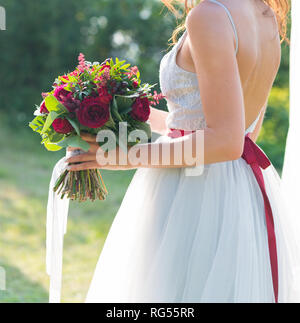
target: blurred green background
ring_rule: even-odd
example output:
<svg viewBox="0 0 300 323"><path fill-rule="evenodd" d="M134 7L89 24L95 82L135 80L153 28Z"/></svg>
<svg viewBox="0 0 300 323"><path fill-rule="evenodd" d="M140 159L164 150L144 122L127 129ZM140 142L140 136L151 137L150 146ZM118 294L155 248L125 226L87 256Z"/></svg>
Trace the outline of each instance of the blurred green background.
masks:
<svg viewBox="0 0 300 323"><path fill-rule="evenodd" d="M160 0L53 0L49 1L35 0L2 0L1 5L6 9L7 23L7 31L0 31L0 37L2 48L0 52L0 146L1 150L0 161L0 265L6 270L7 278L6 291L0 291L0 302L48 302L48 278L45 272L45 229L48 186L52 169L57 160L63 156L63 152L55 153L47 152L39 143L39 136L31 132L27 125L32 118L33 106L41 102L41 93L50 90L49 86L56 76L72 70L77 63L77 57L80 52L84 53L88 60L102 61L108 57L126 58L132 65L138 65L144 82L158 83L159 62L168 49L168 41L176 24L176 20L163 6ZM63 285L62 301L67 302L83 302L99 255L110 226L134 172L102 172L110 194L105 202L87 203L79 205L72 203L64 249ZM276 168L281 171L288 127L289 83L289 46L282 44L282 64L273 88L262 131L258 143L267 152ZM166 109L165 102L159 108Z"/></svg>

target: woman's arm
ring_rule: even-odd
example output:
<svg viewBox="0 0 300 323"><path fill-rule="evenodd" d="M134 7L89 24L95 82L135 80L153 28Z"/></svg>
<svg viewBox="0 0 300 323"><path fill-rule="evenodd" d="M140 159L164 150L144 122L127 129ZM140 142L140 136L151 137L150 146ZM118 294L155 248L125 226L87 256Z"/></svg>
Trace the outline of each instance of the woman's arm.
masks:
<svg viewBox="0 0 300 323"><path fill-rule="evenodd" d="M221 7L213 6L207 2L202 2L189 13L186 22L189 39L189 45L192 57L197 74L199 87L207 126L204 130L204 140L196 141L196 134L183 137L171 143L153 143L134 146L133 151L139 151L140 155L145 156L140 159L141 165L137 166L129 162L123 166L119 163L102 166L105 161L98 158L98 163L90 157L83 155L69 159L71 162L88 161L84 164L72 166L71 170L87 169L86 167L114 169L126 169L142 167L155 167L169 168L188 167L198 165L203 162L207 164L237 159L241 157L244 145L245 122L243 94L235 52L235 40L233 30L226 13ZM190 159L184 156L184 149L181 153L182 163L178 164L176 159L183 141L192 148L193 152L197 152L197 145L202 145L198 150L201 154L195 155L195 163L190 165ZM163 162L161 152L170 148L170 160L167 165ZM154 166L152 159L158 161ZM164 125L156 128L164 129ZM155 120L159 119L154 115Z"/></svg>
<svg viewBox="0 0 300 323"><path fill-rule="evenodd" d="M167 115L168 117L168 112L164 112L166 111L159 110L153 107L151 107L151 114L150 112L149 122L151 126L151 130L156 133L163 135L165 135L167 131L166 121Z"/></svg>
<svg viewBox="0 0 300 323"><path fill-rule="evenodd" d="M189 42L188 42L198 79L199 89L203 106L203 110L207 126L204 130L204 163L207 164L232 160L240 158L243 152L245 127L245 119L244 98L235 51L235 38L232 26L225 11L221 7L209 2L202 2L190 12L187 18L186 25L189 37Z"/></svg>

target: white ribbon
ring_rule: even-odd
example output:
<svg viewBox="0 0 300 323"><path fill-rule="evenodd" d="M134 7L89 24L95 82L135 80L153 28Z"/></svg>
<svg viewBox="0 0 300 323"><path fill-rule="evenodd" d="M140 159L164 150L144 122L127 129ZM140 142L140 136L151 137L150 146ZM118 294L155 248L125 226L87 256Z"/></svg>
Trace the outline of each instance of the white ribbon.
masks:
<svg viewBox="0 0 300 323"><path fill-rule="evenodd" d="M67 164L65 161L67 157L63 157L54 167L49 187L48 203L47 208L46 246L46 262L47 272L50 277L49 302L52 303L59 303L61 299L62 271L63 247L63 239L67 229L67 221L69 206L69 199L66 198L62 199L58 194L53 191L54 186L57 180L66 168Z"/></svg>
<svg viewBox="0 0 300 323"><path fill-rule="evenodd" d="M63 240L67 230L67 222L69 207L69 199L67 198L62 199L58 194L53 191L56 182L60 176L65 170L67 166L66 159L70 157L84 153L82 150L76 150L71 152L67 152L67 155L57 162L53 170L52 176L49 187L48 203L47 208L46 242L46 264L47 272L50 277L49 302L52 303L59 303L61 300L62 273L63 255Z"/></svg>

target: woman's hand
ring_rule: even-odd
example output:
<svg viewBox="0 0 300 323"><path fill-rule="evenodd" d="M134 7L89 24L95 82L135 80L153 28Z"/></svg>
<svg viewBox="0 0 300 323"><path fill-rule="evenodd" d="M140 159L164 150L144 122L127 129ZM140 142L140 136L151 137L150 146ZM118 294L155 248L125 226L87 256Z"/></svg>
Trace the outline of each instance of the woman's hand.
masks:
<svg viewBox="0 0 300 323"><path fill-rule="evenodd" d="M165 111L159 110L153 107L151 107L151 113L148 121L151 125L151 127L152 131L159 134L164 135L166 134L168 130L166 124L166 120L169 113Z"/></svg>
<svg viewBox="0 0 300 323"><path fill-rule="evenodd" d="M81 138L89 143L90 147L89 151L85 153L68 158L67 161L70 164L67 169L70 171L76 171L92 169L98 169L121 170L127 170L136 168L130 165L129 166L127 155L118 147L113 151L109 153L105 153L98 144L96 140L96 135L92 135L87 133L81 133ZM67 151L72 151L80 149L80 148L69 147ZM125 161L124 165L120 165L120 160ZM78 163L80 164L73 164Z"/></svg>

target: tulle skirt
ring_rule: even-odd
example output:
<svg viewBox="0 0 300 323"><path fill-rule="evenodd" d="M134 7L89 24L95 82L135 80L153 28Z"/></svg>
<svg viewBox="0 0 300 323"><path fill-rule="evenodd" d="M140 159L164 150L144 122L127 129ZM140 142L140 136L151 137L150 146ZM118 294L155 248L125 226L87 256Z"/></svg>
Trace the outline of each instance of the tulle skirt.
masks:
<svg viewBox="0 0 300 323"><path fill-rule="evenodd" d="M170 303L199 302L274 302L274 296L269 254L263 197L250 166L243 159L207 165L200 176L187 176L184 168L172 169L139 169L133 178L111 227L100 256L86 300L87 303L99 302ZM294 216L289 209L281 189L281 179L272 165L262 172L273 212L276 233L279 273L279 302L300 302L300 249L296 222ZM165 136L158 140L171 140Z"/></svg>

